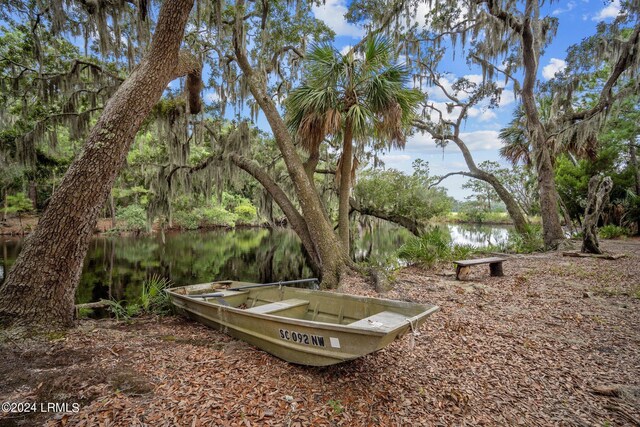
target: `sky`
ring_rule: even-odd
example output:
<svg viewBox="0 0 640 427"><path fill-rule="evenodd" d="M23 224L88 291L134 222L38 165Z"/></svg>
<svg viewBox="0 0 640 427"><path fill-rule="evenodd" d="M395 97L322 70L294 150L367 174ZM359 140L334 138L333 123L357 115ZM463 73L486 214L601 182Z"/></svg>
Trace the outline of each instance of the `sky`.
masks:
<svg viewBox="0 0 640 427"><path fill-rule="evenodd" d="M558 32L552 43L546 50L539 67L539 80L544 81L550 79L564 67L567 48L579 42L584 38L595 34L597 24L602 20L609 21L618 15L620 8L619 0L614 1L592 0L555 1L545 7L544 13L557 17L559 22ZM513 111L517 103L508 85L504 90L499 109L476 109L470 112L470 116L464 125L462 137L471 151L477 164L485 160L495 160L507 166L507 162L501 159L498 153L501 144L498 137L499 131L511 120ZM408 172L412 171L411 164L416 159L422 159L429 162L431 175L443 175L447 173L467 170L461 154L455 145L451 144L444 149L437 147L429 136L418 133L408 140L404 150L394 150L383 155L382 159L387 168L393 168ZM364 35L363 29L346 21L343 17L347 10L348 0L327 0L323 6L313 8L315 17L324 21L336 34L335 45L337 49L342 50L358 42ZM465 61L448 58L442 64L441 71L451 72L450 82L461 76L481 81L480 69L469 69ZM468 180L461 176L451 176L440 184L448 189L448 194L459 200L463 200L472 193L461 186ZM428 90L429 100L437 103L446 100L438 89Z"/></svg>

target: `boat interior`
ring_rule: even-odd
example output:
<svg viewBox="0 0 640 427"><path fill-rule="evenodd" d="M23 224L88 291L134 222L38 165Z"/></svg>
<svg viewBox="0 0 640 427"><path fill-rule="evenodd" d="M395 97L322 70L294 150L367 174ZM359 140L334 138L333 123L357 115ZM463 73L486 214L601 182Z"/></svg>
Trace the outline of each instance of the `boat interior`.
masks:
<svg viewBox="0 0 640 427"><path fill-rule="evenodd" d="M252 287L247 283L247 289L239 289L242 285L235 282L229 282L234 290L221 289L219 283L198 285L172 290L177 293L218 305L242 309L254 314L266 314L275 316L365 328L392 329L402 324L406 324L407 319L422 313L429 308L418 304L353 296L335 293L280 286Z"/></svg>

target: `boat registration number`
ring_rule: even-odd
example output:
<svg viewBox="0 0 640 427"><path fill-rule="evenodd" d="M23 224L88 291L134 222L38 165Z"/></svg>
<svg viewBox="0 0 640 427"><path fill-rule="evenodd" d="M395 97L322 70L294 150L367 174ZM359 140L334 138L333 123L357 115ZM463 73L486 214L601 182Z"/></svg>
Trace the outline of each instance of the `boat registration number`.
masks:
<svg viewBox="0 0 640 427"><path fill-rule="evenodd" d="M316 346L321 347L325 347L325 342L323 336L311 335L305 333L301 333L296 331L292 331L284 329L280 329L279 331L281 339L295 342L300 344Z"/></svg>

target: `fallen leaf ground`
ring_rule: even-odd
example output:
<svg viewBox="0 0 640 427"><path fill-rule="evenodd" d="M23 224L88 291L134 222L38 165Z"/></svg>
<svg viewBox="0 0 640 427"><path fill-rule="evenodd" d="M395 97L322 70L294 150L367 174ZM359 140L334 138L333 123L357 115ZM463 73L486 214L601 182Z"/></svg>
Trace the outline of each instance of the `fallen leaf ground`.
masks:
<svg viewBox="0 0 640 427"><path fill-rule="evenodd" d="M605 249L630 255L619 260L562 257L559 253L514 257L504 264L505 277L488 277L488 266L473 267L469 281L457 282L449 265L429 271L412 266L398 273L395 288L383 297L433 303L442 307L413 339L408 335L379 352L349 363L325 368L309 368L289 364L219 332L178 317L141 319L129 324L110 320L84 321L65 335L23 341L7 340L0 348L0 401L80 403L78 413L0 414L0 425L107 426L260 426L265 425L308 426L549 425L591 426L640 425L640 240L605 241ZM376 295L370 285L355 277L342 284L345 292Z"/></svg>

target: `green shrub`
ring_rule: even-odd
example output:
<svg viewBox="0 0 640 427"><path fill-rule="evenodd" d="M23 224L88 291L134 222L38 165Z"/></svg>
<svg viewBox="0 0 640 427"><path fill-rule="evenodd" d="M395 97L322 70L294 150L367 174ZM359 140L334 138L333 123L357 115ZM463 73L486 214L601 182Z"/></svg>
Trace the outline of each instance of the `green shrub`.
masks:
<svg viewBox="0 0 640 427"><path fill-rule="evenodd" d="M196 210L176 210L173 215L173 222L180 227L184 229L191 230L199 229L201 221L201 217Z"/></svg>
<svg viewBox="0 0 640 427"><path fill-rule="evenodd" d="M452 244L450 235L447 230L439 227L435 227L419 237L415 237L408 240L398 251L398 257L413 263L417 263L429 268L434 266L437 262L446 261L451 261L455 259L466 258L476 250L474 247L465 245Z"/></svg>
<svg viewBox="0 0 640 427"><path fill-rule="evenodd" d="M461 207L458 217L459 221L477 223L483 223L486 219L488 212L481 207L477 204L472 202L465 202Z"/></svg>
<svg viewBox="0 0 640 427"><path fill-rule="evenodd" d="M207 225L219 225L223 226L234 227L238 217L236 214L228 211L222 207L218 206L208 207L201 208L196 211L201 217Z"/></svg>
<svg viewBox="0 0 640 427"><path fill-rule="evenodd" d="M16 214L19 220L20 226L22 230L22 215L33 210L34 209L33 202L29 199L25 193L19 193L15 195L8 195L6 198L6 205L4 209L5 214Z"/></svg>
<svg viewBox="0 0 640 427"><path fill-rule="evenodd" d="M257 211L256 207L250 204L242 204L235 207L233 211L237 216L239 221L245 223L250 223L256 219L257 215Z"/></svg>
<svg viewBox="0 0 640 427"><path fill-rule="evenodd" d="M118 208L116 216L117 220L124 223L123 229L129 231L133 231L146 230L147 226L147 217L145 209L139 205L129 205L129 206Z"/></svg>
<svg viewBox="0 0 640 427"><path fill-rule="evenodd" d="M606 239L614 239L626 236L630 234L628 229L626 228L610 224L599 228L598 233L599 237Z"/></svg>

